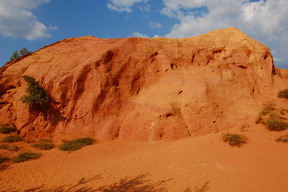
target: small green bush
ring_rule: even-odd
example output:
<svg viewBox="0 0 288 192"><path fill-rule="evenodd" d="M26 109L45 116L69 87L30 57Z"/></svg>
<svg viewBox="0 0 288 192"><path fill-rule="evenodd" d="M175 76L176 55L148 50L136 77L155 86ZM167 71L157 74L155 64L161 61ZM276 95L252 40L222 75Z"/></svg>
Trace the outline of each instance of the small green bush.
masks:
<svg viewBox="0 0 288 192"><path fill-rule="evenodd" d="M18 151L20 148L17 146L2 145L1 146L0 144L0 149L4 149L5 150L15 152L13 151Z"/></svg>
<svg viewBox="0 0 288 192"><path fill-rule="evenodd" d="M50 98L48 94L39 84L33 77L29 76L23 76L23 78L28 84L26 91L27 94L23 96L20 100L28 105L29 109L34 109L38 110L45 111L50 107Z"/></svg>
<svg viewBox="0 0 288 192"><path fill-rule="evenodd" d="M20 56L17 50L15 50L15 53L14 51L10 58L10 61L12 61L16 59Z"/></svg>
<svg viewBox="0 0 288 192"><path fill-rule="evenodd" d="M288 99L288 89L283 90L278 92L278 97L280 98L284 98Z"/></svg>
<svg viewBox="0 0 288 192"><path fill-rule="evenodd" d="M277 139L276 140L277 142L281 142L288 143L288 134L281 136Z"/></svg>
<svg viewBox="0 0 288 192"><path fill-rule="evenodd" d="M78 150L87 145L92 145L90 144L94 143L94 139L88 137L86 138L81 138L74 140L68 141L63 144L59 147L61 149L59 150L68 151L74 151Z"/></svg>
<svg viewBox="0 0 288 192"><path fill-rule="evenodd" d="M229 144L229 145L233 146L237 146L239 147L246 143L247 143L248 139L245 135L234 134L228 133L224 133L226 134L222 134L222 138L224 142L228 142Z"/></svg>
<svg viewBox="0 0 288 192"><path fill-rule="evenodd" d="M21 56L23 56L27 55L31 53L27 48L22 48L19 52Z"/></svg>
<svg viewBox="0 0 288 192"><path fill-rule="evenodd" d="M36 144L32 145L32 146L41 150L50 150L54 148L56 146L54 144L50 143L49 142L45 140L42 140L40 141Z"/></svg>
<svg viewBox="0 0 288 192"><path fill-rule="evenodd" d="M26 161L33 159L37 159L40 158L41 154L39 153L23 152L25 153L20 153L18 156L14 157L10 160L13 163L18 163Z"/></svg>
<svg viewBox="0 0 288 192"><path fill-rule="evenodd" d="M20 57L20 56L24 56L32 53L26 48L23 48L18 52L16 49L15 52L14 51L10 58L10 61L12 61Z"/></svg>
<svg viewBox="0 0 288 192"><path fill-rule="evenodd" d="M16 142L23 141L23 138L19 136L8 136L4 138L3 137L2 143L11 143Z"/></svg>
<svg viewBox="0 0 288 192"><path fill-rule="evenodd" d="M16 132L17 130L14 125L3 125L1 126L0 127L0 133L4 134L8 134L12 132Z"/></svg>
<svg viewBox="0 0 288 192"><path fill-rule="evenodd" d="M20 150L21 149L17 146L11 146L6 150L10 151L15 152Z"/></svg>
<svg viewBox="0 0 288 192"><path fill-rule="evenodd" d="M10 160L9 158L4 157L0 156L0 164Z"/></svg>
<svg viewBox="0 0 288 192"><path fill-rule="evenodd" d="M275 105L271 104L270 105L266 105L266 106L260 114L261 116L265 116L269 114L275 110Z"/></svg>
<svg viewBox="0 0 288 192"><path fill-rule="evenodd" d="M9 149L9 145L0 145L0 149L5 149L5 150Z"/></svg>
<svg viewBox="0 0 288 192"><path fill-rule="evenodd" d="M275 118L270 118L265 124L269 130L274 131L282 131L288 129L288 123L277 119Z"/></svg>

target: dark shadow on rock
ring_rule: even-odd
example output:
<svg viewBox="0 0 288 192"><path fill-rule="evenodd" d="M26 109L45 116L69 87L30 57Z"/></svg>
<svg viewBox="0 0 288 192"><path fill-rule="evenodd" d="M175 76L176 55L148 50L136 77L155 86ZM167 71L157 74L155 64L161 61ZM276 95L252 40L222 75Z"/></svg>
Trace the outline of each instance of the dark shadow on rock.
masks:
<svg viewBox="0 0 288 192"><path fill-rule="evenodd" d="M59 122L63 121L67 120L66 119L58 109L53 107L50 107L50 108L47 114L47 119L51 124L53 126L57 126Z"/></svg>

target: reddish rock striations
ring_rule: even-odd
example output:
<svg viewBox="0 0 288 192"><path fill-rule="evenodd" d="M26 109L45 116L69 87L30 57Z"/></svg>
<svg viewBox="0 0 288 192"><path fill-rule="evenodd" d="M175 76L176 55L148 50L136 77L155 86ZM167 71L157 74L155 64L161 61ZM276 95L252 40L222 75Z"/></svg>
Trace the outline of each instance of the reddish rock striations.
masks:
<svg viewBox="0 0 288 192"><path fill-rule="evenodd" d="M157 38L151 38L101 39L93 37L84 37L67 39L46 47L6 67L1 67L0 80L0 123L14 123L22 135L29 137L41 137L46 134L56 134L89 135L102 140L118 138L142 140L177 139L215 132L238 126L254 124L262 105L266 102L277 97L277 92L287 86L287 71L276 69L269 49L235 28L226 28L195 37L179 39ZM23 74L34 77L52 97L52 107L48 112L46 116L38 112L29 112L28 107L18 100L25 94L26 84L22 78Z"/></svg>

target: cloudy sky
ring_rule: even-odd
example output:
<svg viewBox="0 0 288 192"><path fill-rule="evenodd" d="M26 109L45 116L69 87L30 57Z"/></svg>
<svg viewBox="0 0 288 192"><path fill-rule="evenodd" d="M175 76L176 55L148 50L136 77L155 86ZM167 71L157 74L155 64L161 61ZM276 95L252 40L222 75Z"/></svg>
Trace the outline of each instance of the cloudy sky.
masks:
<svg viewBox="0 0 288 192"><path fill-rule="evenodd" d="M0 66L4 65L9 59L11 55L14 51L25 47L34 52L44 46L66 38L90 35L102 38L149 37L153 37L157 36L175 38L189 37L205 33L216 29L234 26L270 48L273 54L276 66L283 68L288 68L288 0L81 0L0 0Z"/></svg>

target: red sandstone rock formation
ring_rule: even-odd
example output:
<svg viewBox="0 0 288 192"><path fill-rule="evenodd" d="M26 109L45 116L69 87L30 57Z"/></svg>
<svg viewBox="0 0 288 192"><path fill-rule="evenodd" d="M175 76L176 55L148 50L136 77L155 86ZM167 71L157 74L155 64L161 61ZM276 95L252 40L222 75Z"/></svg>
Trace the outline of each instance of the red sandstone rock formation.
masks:
<svg viewBox="0 0 288 192"><path fill-rule="evenodd" d="M151 38L102 39L91 37L70 38L50 45L16 62L6 64L0 71L0 123L14 123L22 135L29 136L42 136L48 133L59 133L81 135L89 135L99 139L107 139L122 138L146 140L167 139L177 139L219 131L238 126L254 124L262 105L267 101L277 97L277 92L287 86L287 71L278 69L274 67L270 50L266 47L235 28L226 28L195 37L181 39ZM26 105L19 101L24 94L27 85L22 78L23 74L33 77L46 89L53 99L52 106L47 117L40 113L35 112L31 113Z"/></svg>

